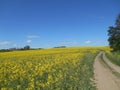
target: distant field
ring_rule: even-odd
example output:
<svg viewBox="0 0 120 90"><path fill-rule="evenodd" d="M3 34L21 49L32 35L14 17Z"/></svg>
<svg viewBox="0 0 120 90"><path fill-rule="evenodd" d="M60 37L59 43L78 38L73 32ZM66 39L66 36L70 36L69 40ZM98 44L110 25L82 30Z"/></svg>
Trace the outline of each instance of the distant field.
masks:
<svg viewBox="0 0 120 90"><path fill-rule="evenodd" d="M97 54L100 50L104 50L109 51L109 48L107 47L76 47L72 48L63 48L36 50L20 51L4 52L0 52L0 88L3 90L81 90L94 90L95 88L93 85L92 79L93 77L93 65L94 59Z"/></svg>

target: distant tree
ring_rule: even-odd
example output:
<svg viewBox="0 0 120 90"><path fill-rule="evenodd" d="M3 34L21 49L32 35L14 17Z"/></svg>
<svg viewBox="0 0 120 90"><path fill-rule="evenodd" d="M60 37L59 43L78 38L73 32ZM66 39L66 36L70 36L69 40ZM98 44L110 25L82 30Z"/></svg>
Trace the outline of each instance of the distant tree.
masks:
<svg viewBox="0 0 120 90"><path fill-rule="evenodd" d="M29 50L30 48L29 44L28 46L27 44L24 48L24 50Z"/></svg>
<svg viewBox="0 0 120 90"><path fill-rule="evenodd" d="M38 48L40 50L44 48Z"/></svg>
<svg viewBox="0 0 120 90"><path fill-rule="evenodd" d="M110 47L114 50L112 51L120 51L120 14L119 14L116 20L115 27L111 26L109 27L108 34L109 38L108 39Z"/></svg>
<svg viewBox="0 0 120 90"><path fill-rule="evenodd" d="M66 48L66 46L59 46L57 47L53 47L56 48Z"/></svg>
<svg viewBox="0 0 120 90"><path fill-rule="evenodd" d="M119 14L116 20L116 22L115 25L116 23L116 28L120 29L120 14Z"/></svg>
<svg viewBox="0 0 120 90"><path fill-rule="evenodd" d="M9 50L17 50L17 48L9 48Z"/></svg>
<svg viewBox="0 0 120 90"><path fill-rule="evenodd" d="M8 52L12 50L6 49L0 49L0 52Z"/></svg>

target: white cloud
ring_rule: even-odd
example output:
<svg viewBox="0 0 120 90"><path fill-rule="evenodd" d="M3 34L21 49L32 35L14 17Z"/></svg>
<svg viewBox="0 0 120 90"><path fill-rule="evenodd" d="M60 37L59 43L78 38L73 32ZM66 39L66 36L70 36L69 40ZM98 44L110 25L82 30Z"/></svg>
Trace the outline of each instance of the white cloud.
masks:
<svg viewBox="0 0 120 90"><path fill-rule="evenodd" d="M28 40L25 42L30 43L32 42L32 40Z"/></svg>
<svg viewBox="0 0 120 90"><path fill-rule="evenodd" d="M14 47L17 47L17 44L13 44Z"/></svg>
<svg viewBox="0 0 120 90"><path fill-rule="evenodd" d="M84 42L86 43L84 44L89 44L93 42L89 40Z"/></svg>
<svg viewBox="0 0 120 90"><path fill-rule="evenodd" d="M1 41L0 44L0 46L8 45L11 44L7 41Z"/></svg>
<svg viewBox="0 0 120 90"><path fill-rule="evenodd" d="M37 35L28 35L27 37L30 39L39 38L39 36Z"/></svg>

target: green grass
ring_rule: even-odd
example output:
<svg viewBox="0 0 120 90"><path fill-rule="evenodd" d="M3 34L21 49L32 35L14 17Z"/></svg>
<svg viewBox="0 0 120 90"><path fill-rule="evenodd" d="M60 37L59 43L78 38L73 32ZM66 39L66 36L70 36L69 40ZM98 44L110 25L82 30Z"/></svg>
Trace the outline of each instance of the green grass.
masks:
<svg viewBox="0 0 120 90"><path fill-rule="evenodd" d="M120 66L120 52L112 52L110 53L106 53L106 54L110 61L119 66Z"/></svg>
<svg viewBox="0 0 120 90"><path fill-rule="evenodd" d="M117 72L107 64L104 60L102 54L100 57L100 61L103 65L105 67L109 69L113 74L119 78L120 78L120 73Z"/></svg>
<svg viewBox="0 0 120 90"><path fill-rule="evenodd" d="M81 72L80 77L80 78L82 82L80 84L81 90L96 90L96 87L94 86L94 82L91 81L91 78L92 80L94 75L93 71L93 67L94 59L96 55L89 54L85 56L84 57L82 61L82 64L80 66L81 70L80 68L80 74Z"/></svg>

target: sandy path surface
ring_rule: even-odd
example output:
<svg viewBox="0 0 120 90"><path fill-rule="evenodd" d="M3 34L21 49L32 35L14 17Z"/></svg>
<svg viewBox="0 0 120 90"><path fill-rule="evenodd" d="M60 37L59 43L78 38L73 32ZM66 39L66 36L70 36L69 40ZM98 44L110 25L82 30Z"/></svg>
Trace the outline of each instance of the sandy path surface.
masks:
<svg viewBox="0 0 120 90"><path fill-rule="evenodd" d="M107 67L109 66L106 66L108 65L114 69L114 71L118 72L119 74L119 70L120 70L118 66L114 65L109 61L105 55L105 53L104 52L100 52L96 57L95 59L94 66L94 76L97 89L98 90L120 90L120 77L118 77L114 74L113 74L111 69ZM101 62L101 58L100 60L101 55L102 57L106 63L108 64L106 65L102 60Z"/></svg>

